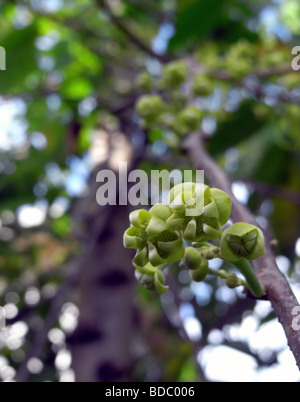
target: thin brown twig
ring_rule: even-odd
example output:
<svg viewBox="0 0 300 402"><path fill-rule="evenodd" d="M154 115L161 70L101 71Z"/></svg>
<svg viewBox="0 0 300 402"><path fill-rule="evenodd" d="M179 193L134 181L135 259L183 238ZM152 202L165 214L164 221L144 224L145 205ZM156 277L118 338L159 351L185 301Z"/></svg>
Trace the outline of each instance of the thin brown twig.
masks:
<svg viewBox="0 0 300 402"><path fill-rule="evenodd" d="M274 68L274 67L267 69L259 69L255 70L250 74L257 77L258 78L263 79L267 79L276 76L283 76L288 74L295 73L295 72L290 65L289 66L279 67ZM208 72L208 75L215 78L228 81L236 81L236 78L231 75L228 72L220 70L219 71L213 72L212 73Z"/></svg>
<svg viewBox="0 0 300 402"><path fill-rule="evenodd" d="M111 8L105 0L96 0L97 5L102 8L108 15L115 26L127 36L134 45L147 54L152 57L163 63L169 62L170 60L169 56L157 54L150 46L135 34L123 20L123 19L119 17L114 14Z"/></svg>
<svg viewBox="0 0 300 402"><path fill-rule="evenodd" d="M260 100L270 96L270 94L264 83L267 79L277 76L280 77L289 74L298 73L293 70L291 66L273 67L266 69L255 69L248 75L243 78L238 79L225 70L220 69L217 71L209 71L206 66L190 58L186 60L193 75L199 73L204 74L209 77L222 81L228 82L237 86L249 92L254 97ZM278 103L283 103L300 104L300 96L282 87L272 94L272 98Z"/></svg>

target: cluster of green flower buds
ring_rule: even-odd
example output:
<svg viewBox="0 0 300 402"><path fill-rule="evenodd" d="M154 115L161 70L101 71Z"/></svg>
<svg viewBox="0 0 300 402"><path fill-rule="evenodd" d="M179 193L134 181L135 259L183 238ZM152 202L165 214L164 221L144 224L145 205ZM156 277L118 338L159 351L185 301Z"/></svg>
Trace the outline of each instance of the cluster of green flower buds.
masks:
<svg viewBox="0 0 300 402"><path fill-rule="evenodd" d="M159 128L165 133L172 132L177 136L183 136L199 129L205 113L197 107L190 105L184 84L187 83L188 75L188 66L184 61L178 62L172 62L164 66L161 77L152 77L149 72L145 72L138 77L136 84L139 89L148 92L148 95L141 96L137 102L136 107L137 114L143 119L143 126L148 129ZM208 95L213 92L213 82L202 74L195 80L195 94L200 95Z"/></svg>
<svg viewBox="0 0 300 402"><path fill-rule="evenodd" d="M231 198L224 192L215 188L211 188L203 184L190 182L177 185L170 191L168 198L168 205L158 204L153 207L149 211L141 209L130 213L130 219L131 225L124 235L124 246L138 250L132 262L136 270L136 279L149 290L155 290L162 294L166 292L168 288L165 284L165 279L160 267L167 264L182 260L194 281L201 282L213 271L209 269L209 259L220 258L234 263L249 280L249 287L254 294L261 295L263 290L247 261L256 259L264 254L264 236L260 229L255 226L245 223L237 223L222 232L222 227L228 222L231 212ZM219 275L231 289L246 283L232 274L226 274ZM191 246L185 248L184 241L188 242ZM208 243L209 241L217 242L220 246Z"/></svg>
<svg viewBox="0 0 300 402"><path fill-rule="evenodd" d="M124 233L124 246L128 248L133 248L138 250L133 261L134 265L138 267L144 267L149 263L155 267L168 263L180 260L184 255L185 248L180 233L172 228L167 224L167 220L172 216L172 211L169 207L162 204L156 204L149 212L143 209L132 212L130 216L131 227Z"/></svg>
<svg viewBox="0 0 300 402"><path fill-rule="evenodd" d="M255 56L254 49L250 43L244 40L241 40L235 44L231 46L226 55L225 60L225 67L228 72L232 77L237 79L241 79L247 75L253 70L254 64L254 54Z"/></svg>

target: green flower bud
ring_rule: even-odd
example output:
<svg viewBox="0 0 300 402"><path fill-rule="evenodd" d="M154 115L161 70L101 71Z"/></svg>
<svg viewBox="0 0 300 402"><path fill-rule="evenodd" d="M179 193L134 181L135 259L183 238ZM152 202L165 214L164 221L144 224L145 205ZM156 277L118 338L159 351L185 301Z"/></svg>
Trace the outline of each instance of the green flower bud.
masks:
<svg viewBox="0 0 300 402"><path fill-rule="evenodd" d="M159 122L166 108L166 107L161 97L157 95L145 95L140 98L137 103L136 108L137 111L140 116L148 123L155 123Z"/></svg>
<svg viewBox="0 0 300 402"><path fill-rule="evenodd" d="M234 289L239 286L241 285L240 281L235 273L230 273L227 278L226 280L226 284L230 289Z"/></svg>
<svg viewBox="0 0 300 402"><path fill-rule="evenodd" d="M184 263L186 267L190 270L194 270L199 269L202 263L202 258L198 250L197 250L193 247L187 247L185 251Z"/></svg>
<svg viewBox="0 0 300 402"><path fill-rule="evenodd" d="M135 272L135 276L138 281L147 289L153 291L157 290L156 291L161 294L162 294L166 293L169 287L165 285L165 280L164 276L161 271L154 267L149 263L143 268L139 267L138 266Z"/></svg>
<svg viewBox="0 0 300 402"><path fill-rule="evenodd" d="M155 274L151 275L144 274L137 270L135 272L135 277L139 283L143 285L146 289L153 291L155 290L154 275Z"/></svg>
<svg viewBox="0 0 300 402"><path fill-rule="evenodd" d="M144 267L150 262L155 267L166 263L180 260L184 255L185 248L179 232L170 229L166 222L172 214L172 210L168 207L162 204L156 204L150 211L142 210L136 210L130 214L130 218L131 226L126 231L124 235L124 247L129 248L137 249L136 255L133 261L134 265L138 267Z"/></svg>
<svg viewBox="0 0 300 402"><path fill-rule="evenodd" d="M265 254L265 245L264 236L261 230L257 227L253 225L246 223L241 223L235 224L223 232L221 239L221 256L225 259L231 261L238 261L242 259L253 260L257 259Z"/></svg>
<svg viewBox="0 0 300 402"><path fill-rule="evenodd" d="M188 133L194 131L198 130L203 116L201 111L195 107L187 107L187 108L183 110L175 120L174 124L174 128L178 133L183 135Z"/></svg>
<svg viewBox="0 0 300 402"><path fill-rule="evenodd" d="M180 61L176 62L169 63L164 69L163 74L164 77L163 82L163 86L170 89L174 89L178 88L181 84L185 82L187 78L187 67L185 63Z"/></svg>
<svg viewBox="0 0 300 402"><path fill-rule="evenodd" d="M228 194L221 190L216 188L211 188L210 191L213 199L216 204L218 211L220 222L222 226L226 224L228 221L230 217L232 208L232 203L231 199L228 195Z"/></svg>
<svg viewBox="0 0 300 402"><path fill-rule="evenodd" d="M207 96L211 95L214 89L214 86L212 82L208 77L203 74L199 74L195 76L194 83L193 91L196 96Z"/></svg>
<svg viewBox="0 0 300 402"><path fill-rule="evenodd" d="M206 185L199 183L186 183L175 186L171 191L168 200L170 208L175 212L167 219L167 223L170 229L182 231L183 239L191 243L197 242L201 242L219 238L221 235L222 227L229 219L231 211L231 198L225 193L216 189L211 189Z"/></svg>
<svg viewBox="0 0 300 402"><path fill-rule="evenodd" d="M165 283L165 279L163 275L160 271L157 271L154 276L155 288L157 292L161 294L164 294L168 291L169 287L164 285Z"/></svg>
<svg viewBox="0 0 300 402"><path fill-rule="evenodd" d="M237 79L241 79L253 71L255 61L254 54L255 56L255 51L252 45L248 42L244 40L240 40L240 41L233 45L229 50L226 56L225 61L225 66L230 75Z"/></svg>
<svg viewBox="0 0 300 402"><path fill-rule="evenodd" d="M209 269L208 262L206 259L202 259L202 262L199 268L195 270L191 270L189 271L192 279L196 282L203 282L206 278L209 272Z"/></svg>
<svg viewBox="0 0 300 402"><path fill-rule="evenodd" d="M179 90L174 90L169 100L170 110L174 110L178 111L179 110L183 110L186 106L187 102L187 98L185 94L184 94ZM176 125L177 119L175 118L173 119L174 123L172 123L172 127L170 128L176 128Z"/></svg>
<svg viewBox="0 0 300 402"><path fill-rule="evenodd" d="M136 82L136 86L144 91L149 92L151 91L153 83L150 73L146 72L144 72L138 76Z"/></svg>
<svg viewBox="0 0 300 402"><path fill-rule="evenodd" d="M208 260L212 260L212 259L220 257L220 248L215 246L207 247L205 246L200 248L200 252L203 258L204 258Z"/></svg>

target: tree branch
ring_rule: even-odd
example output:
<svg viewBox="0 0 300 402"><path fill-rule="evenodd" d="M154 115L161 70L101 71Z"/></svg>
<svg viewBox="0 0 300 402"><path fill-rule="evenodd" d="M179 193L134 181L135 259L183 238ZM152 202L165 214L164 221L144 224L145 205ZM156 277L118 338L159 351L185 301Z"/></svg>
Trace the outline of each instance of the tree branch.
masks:
<svg viewBox="0 0 300 402"><path fill-rule="evenodd" d="M267 239L266 244L266 252L264 256L257 260L253 264L260 281L264 286L269 299L271 302L279 321L282 325L286 334L289 346L295 357L297 365L300 370L300 331L295 331L292 327L293 316L292 311L295 306L300 306L291 289L287 280L278 268L274 255ZM232 214L233 220L237 222L242 221L259 226L255 218L250 211L236 200L232 191L231 182L226 173L215 162L204 148L202 142L200 133L193 133L187 139L184 145L187 153L196 169L200 169L205 171L205 175L212 184L226 192L231 197L233 204L233 212Z"/></svg>
<svg viewBox="0 0 300 402"><path fill-rule="evenodd" d="M239 179L244 183L248 184L252 187L254 191L265 196L269 197L273 197L280 198L300 206L300 193L283 187L264 182L254 179L244 178Z"/></svg>
<svg viewBox="0 0 300 402"><path fill-rule="evenodd" d="M140 38L131 30L123 20L123 19L115 15L110 7L105 0L96 0L96 2L100 7L104 9L109 16L114 25L127 36L134 45L147 54L152 57L163 63L170 61L169 57L155 53L152 48Z"/></svg>
<svg viewBox="0 0 300 402"><path fill-rule="evenodd" d="M237 79L225 70L212 71L208 70L206 66L192 59L187 59L191 74L201 73L206 75L211 78L231 83L242 88L251 93L254 98L261 99L270 96L270 92L264 85L263 81L276 76L279 77L289 74L298 73L293 70L291 66L278 67L274 67L267 69L257 69L243 78L244 79ZM300 99L299 95L287 90L286 88L280 88L282 89L271 94L272 98L276 100L277 103L283 103L300 104Z"/></svg>
<svg viewBox="0 0 300 402"><path fill-rule="evenodd" d="M265 69L266 70L260 69L255 70L250 74L257 77L258 78L263 79L267 79L276 76L283 76L288 74L295 73L296 72L292 69L291 65L288 66L280 67ZM236 79L226 71L218 70L220 71L212 72L213 73L208 72L208 75L215 78L228 81L235 81Z"/></svg>

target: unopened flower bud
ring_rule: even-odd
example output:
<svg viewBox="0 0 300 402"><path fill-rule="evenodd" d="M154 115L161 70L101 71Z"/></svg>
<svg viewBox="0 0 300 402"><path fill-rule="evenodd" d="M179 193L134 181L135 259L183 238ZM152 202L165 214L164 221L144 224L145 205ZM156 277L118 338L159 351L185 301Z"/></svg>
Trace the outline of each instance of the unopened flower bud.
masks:
<svg viewBox="0 0 300 402"><path fill-rule="evenodd" d="M205 247L201 247L200 250L201 255L208 260L213 260L211 259L218 258L220 255L220 251L219 247L213 246L209 247L203 246Z"/></svg>
<svg viewBox="0 0 300 402"><path fill-rule="evenodd" d="M163 73L164 77L163 84L166 88L170 89L174 89L178 88L181 84L185 82L187 78L187 67L185 63L180 61L176 61L176 62L169 63L164 69Z"/></svg>
<svg viewBox="0 0 300 402"><path fill-rule="evenodd" d="M157 95L145 95L140 98L137 103L136 108L139 115L148 123L155 123L159 122L163 113L164 112L166 107L161 97Z"/></svg>
<svg viewBox="0 0 300 402"><path fill-rule="evenodd" d="M226 284L230 289L234 289L239 286L240 286L240 281L235 273L230 273L227 278L226 280Z"/></svg>
<svg viewBox="0 0 300 402"><path fill-rule="evenodd" d="M221 242L221 256L225 259L231 261L238 261L242 259L253 260L257 259L265 254L265 245L264 236L261 230L257 227L253 225L246 223L241 222L233 225L222 233Z"/></svg>
<svg viewBox="0 0 300 402"><path fill-rule="evenodd" d="M187 249L186 247L185 253L184 262L186 266L189 270L194 270L198 269L201 265L202 261L202 258L198 250L197 250L193 247L188 247Z"/></svg>
<svg viewBox="0 0 300 402"><path fill-rule="evenodd" d="M143 285L146 289L153 291L155 290L154 277L154 275L150 275L144 274L137 270L135 272L135 277L139 283Z"/></svg>
<svg viewBox="0 0 300 402"><path fill-rule="evenodd" d="M192 278L195 282L201 282L205 280L209 272L209 269L208 262L206 259L202 259L202 260L201 264L199 268L195 270L191 270L189 271Z"/></svg>
<svg viewBox="0 0 300 402"><path fill-rule="evenodd" d="M165 286L165 280L164 276L161 271L160 272L158 268L153 267L152 265L148 263L145 267L141 268L142 267L137 267L135 272L135 276L138 281L147 289L153 291L157 290L156 291L161 294L167 293L168 287L169 286Z"/></svg>
<svg viewBox="0 0 300 402"><path fill-rule="evenodd" d="M183 135L199 129L201 121L203 116L201 111L195 107L187 107L187 108L183 110L175 121L175 129L178 133Z"/></svg>
<svg viewBox="0 0 300 402"><path fill-rule="evenodd" d="M195 96L208 96L212 94L214 88L213 85L212 81L208 77L203 74L199 74L195 76L194 84L194 88L193 88Z"/></svg>
<svg viewBox="0 0 300 402"><path fill-rule="evenodd" d="M144 72L137 77L136 83L137 87L143 90L143 91L150 92L153 84L151 75L147 72Z"/></svg>

